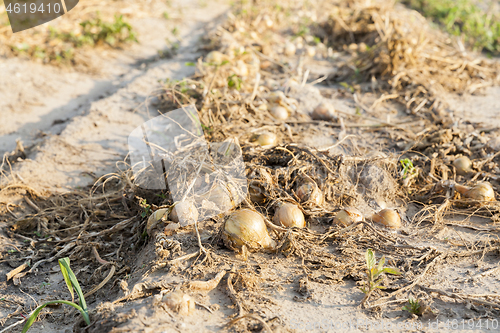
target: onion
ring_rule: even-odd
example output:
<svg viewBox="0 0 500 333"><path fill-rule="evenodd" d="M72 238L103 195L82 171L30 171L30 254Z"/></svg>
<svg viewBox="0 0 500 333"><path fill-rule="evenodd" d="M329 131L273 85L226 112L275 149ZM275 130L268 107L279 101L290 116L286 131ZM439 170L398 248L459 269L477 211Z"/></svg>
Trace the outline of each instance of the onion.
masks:
<svg viewBox="0 0 500 333"><path fill-rule="evenodd" d="M239 75L244 77L249 75L249 71L247 65L242 60L238 60L236 64L236 68Z"/></svg>
<svg viewBox="0 0 500 333"><path fill-rule="evenodd" d="M202 196L204 200L205 199L209 201L214 203L220 211L226 211L234 207L234 202L232 199L231 194L228 189L223 186L219 184L214 187L208 192Z"/></svg>
<svg viewBox="0 0 500 333"><path fill-rule="evenodd" d="M279 90L275 90L270 93L265 97L268 102L275 103L286 103L287 99L287 98L283 92Z"/></svg>
<svg viewBox="0 0 500 333"><path fill-rule="evenodd" d="M317 205L322 205L324 201L323 193L321 191L314 181L308 179L306 182L300 185L297 189L296 193L301 202L311 202Z"/></svg>
<svg viewBox="0 0 500 333"><path fill-rule="evenodd" d="M268 233L266 225L262 216L258 213L249 209L242 209L232 213L225 222L223 233L224 243L230 248L239 250L245 245L249 250L270 249L275 247L275 243L271 238Z"/></svg>
<svg viewBox="0 0 500 333"><path fill-rule="evenodd" d="M323 103L319 104L313 111L311 115L312 119L317 120L330 121L336 119L335 111L331 105L327 103L323 102Z"/></svg>
<svg viewBox="0 0 500 333"><path fill-rule="evenodd" d="M491 139L487 142L487 146L491 149L495 151L500 151L500 136L498 136Z"/></svg>
<svg viewBox="0 0 500 333"><path fill-rule="evenodd" d="M465 197L473 200L480 201L486 201L488 202L495 201L495 193L490 183L488 182L480 182L472 187L468 187L457 184L455 184L455 189Z"/></svg>
<svg viewBox="0 0 500 333"><path fill-rule="evenodd" d="M303 38L299 36L295 40L295 44L297 49L302 49L304 46L304 42Z"/></svg>
<svg viewBox="0 0 500 333"><path fill-rule="evenodd" d="M175 290L164 295L162 301L173 311L178 313L182 315L188 315L193 312L195 308L195 304L194 300L192 300L190 296L186 294L179 290Z"/></svg>
<svg viewBox="0 0 500 333"><path fill-rule="evenodd" d="M472 169L472 164L471 160L467 157L465 155L454 160L453 163L454 167L456 168L457 174L464 176L468 174Z"/></svg>
<svg viewBox="0 0 500 333"><path fill-rule="evenodd" d="M276 225L282 225L286 227L293 227L304 228L306 223L305 224L305 219L303 214L301 210L295 205L290 203L282 203L276 211L274 216L273 221Z"/></svg>
<svg viewBox="0 0 500 333"><path fill-rule="evenodd" d="M396 210L392 209L384 209L374 214L371 219L375 222L378 223L382 224L387 227L395 229L397 229L401 227L401 219L399 214Z"/></svg>
<svg viewBox="0 0 500 333"><path fill-rule="evenodd" d="M364 218L362 214L358 209L352 207L348 207L339 211L336 215L333 220L333 223L338 224L344 226L348 226L354 223L361 221L363 221Z"/></svg>
<svg viewBox="0 0 500 333"><path fill-rule="evenodd" d="M265 190L263 186L257 181L252 181L249 183L248 190L251 201L257 203L261 204L265 203L266 199Z"/></svg>
<svg viewBox="0 0 500 333"><path fill-rule="evenodd" d="M277 138L275 134L274 133L266 132L261 134L260 134L257 139L258 144L263 147L265 148L276 145L277 139Z"/></svg>
<svg viewBox="0 0 500 333"><path fill-rule="evenodd" d="M224 54L218 51L213 51L209 53L208 53L206 57L205 58L206 62L211 63L220 63L228 58L227 57L225 54Z"/></svg>
<svg viewBox="0 0 500 333"><path fill-rule="evenodd" d="M286 120L288 117L288 110L285 108L281 106L276 106L272 108L270 112L273 117L279 120Z"/></svg>
<svg viewBox="0 0 500 333"><path fill-rule="evenodd" d="M266 27L268 28L272 28L274 24L273 20L267 15L265 15L263 19Z"/></svg>
<svg viewBox="0 0 500 333"><path fill-rule="evenodd" d="M306 47L306 53L309 57L313 58L316 54L316 50L315 47L311 46L307 46L309 47Z"/></svg>
<svg viewBox="0 0 500 333"><path fill-rule="evenodd" d="M289 42L288 41L285 45L284 51L285 55L290 56L291 56L295 55L296 51L296 47L293 43Z"/></svg>
<svg viewBox="0 0 500 333"><path fill-rule="evenodd" d="M183 201L176 204L173 209L170 215L170 218L173 222L180 223L181 226L185 226L198 220L199 215L196 206L190 201Z"/></svg>

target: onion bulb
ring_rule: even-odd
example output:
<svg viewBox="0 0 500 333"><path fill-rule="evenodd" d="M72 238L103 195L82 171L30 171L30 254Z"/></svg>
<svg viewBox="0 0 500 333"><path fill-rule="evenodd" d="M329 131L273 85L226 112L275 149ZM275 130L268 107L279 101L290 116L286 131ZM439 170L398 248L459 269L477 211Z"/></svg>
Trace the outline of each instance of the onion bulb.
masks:
<svg viewBox="0 0 500 333"><path fill-rule="evenodd" d="M311 58L312 58L316 55L316 51L315 47L311 46L307 46L309 47L306 47L306 54Z"/></svg>
<svg viewBox="0 0 500 333"><path fill-rule="evenodd" d="M276 145L277 140L277 136L273 133L268 132L264 132L258 136L257 141L259 145L265 148Z"/></svg>
<svg viewBox="0 0 500 333"><path fill-rule="evenodd" d="M267 15L263 18L264 23L267 28L272 28L274 24L273 20Z"/></svg>
<svg viewBox="0 0 500 333"><path fill-rule="evenodd" d="M270 93L265 97L268 102L280 104L278 103L286 103L287 99L287 98L283 92L279 90L275 90Z"/></svg>
<svg viewBox="0 0 500 333"><path fill-rule="evenodd" d="M281 106L276 106L272 108L270 112L273 117L279 120L286 120L288 117L288 111L285 107Z"/></svg>
<svg viewBox="0 0 500 333"><path fill-rule="evenodd" d="M176 204L172 210L170 215L170 219L174 222L179 223L183 226L185 226L198 220L199 215L196 206L190 201L183 201Z"/></svg>
<svg viewBox="0 0 500 333"><path fill-rule="evenodd" d="M223 233L223 238L226 246L234 250L240 250L245 245L249 250L270 249L275 247L275 243L271 238L268 233L266 225L262 216L258 213L249 209L242 209L232 213L225 222Z"/></svg>
<svg viewBox="0 0 500 333"><path fill-rule="evenodd" d="M182 315L186 316L190 314L194 311L195 307L195 302L189 295L185 294L180 290L176 290L163 295L162 301L173 311Z"/></svg>
<svg viewBox="0 0 500 333"><path fill-rule="evenodd" d="M364 218L362 214L358 209L352 207L348 207L339 211L336 215L333 220L333 223L344 226L348 226L352 224L363 220Z"/></svg>
<svg viewBox="0 0 500 333"><path fill-rule="evenodd" d="M473 200L480 201L489 201L487 202L495 201L495 193L490 183L488 182L480 182L472 187L468 187L457 184L455 184L455 189L465 197Z"/></svg>
<svg viewBox="0 0 500 333"><path fill-rule="evenodd" d="M225 211L230 209L234 207L234 203L232 199L231 194L228 189L223 186L219 184L214 187L208 192L202 196L202 198L214 203L220 211Z"/></svg>
<svg viewBox="0 0 500 333"><path fill-rule="evenodd" d="M296 193L301 202L311 202L317 205L322 205L324 200L323 194L315 182L311 180L307 180L306 182L300 185L297 189Z"/></svg>
<svg viewBox="0 0 500 333"><path fill-rule="evenodd" d="M371 219L375 222L378 223L382 224L387 227L395 229L397 229L401 227L401 219L399 214L396 210L392 209L384 209L374 214Z"/></svg>
<svg viewBox="0 0 500 333"><path fill-rule="evenodd" d="M248 190L251 201L257 203L261 204L265 203L266 199L265 190L263 186L257 181L252 181L249 183Z"/></svg>
<svg viewBox="0 0 500 333"><path fill-rule="evenodd" d="M493 138L487 142L487 146L491 149L495 151L500 151L500 136L498 136Z"/></svg>
<svg viewBox="0 0 500 333"><path fill-rule="evenodd" d="M209 52L205 58L206 62L211 63L220 63L228 58L227 57L225 54L224 54L218 51L211 51L210 54Z"/></svg>
<svg viewBox="0 0 500 333"><path fill-rule="evenodd" d="M273 221L276 225L282 225L286 227L293 227L304 228L306 223L305 224L305 219L303 214L301 210L295 205L291 203L282 203L276 211L274 216Z"/></svg>
<svg viewBox="0 0 500 333"><path fill-rule="evenodd" d="M313 110L311 116L313 120L317 120L330 121L336 119L335 112L335 111L331 105L327 103L324 102L320 104Z"/></svg>
<svg viewBox="0 0 500 333"><path fill-rule="evenodd" d="M247 65L242 60L238 60L236 64L236 68L239 75L244 77L249 75L249 71Z"/></svg>
<svg viewBox="0 0 500 333"><path fill-rule="evenodd" d="M454 167L456 168L457 174L464 176L468 174L471 170L472 166L471 160L467 157L465 155L454 160L453 163Z"/></svg>

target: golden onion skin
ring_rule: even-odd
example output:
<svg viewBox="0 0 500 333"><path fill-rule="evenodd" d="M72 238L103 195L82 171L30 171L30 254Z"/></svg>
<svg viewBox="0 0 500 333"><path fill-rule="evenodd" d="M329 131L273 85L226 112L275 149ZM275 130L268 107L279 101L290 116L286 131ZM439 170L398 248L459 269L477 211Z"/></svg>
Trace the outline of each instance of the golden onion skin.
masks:
<svg viewBox="0 0 500 333"><path fill-rule="evenodd" d="M453 165L455 168L458 174L463 176L467 175L471 170L472 172L472 164L471 160L467 157L463 156L458 158L453 161Z"/></svg>
<svg viewBox="0 0 500 333"><path fill-rule="evenodd" d="M276 134L268 132L266 132L261 134L260 134L257 139L257 143L264 148L269 147L276 145L277 141L277 137Z"/></svg>
<svg viewBox="0 0 500 333"><path fill-rule="evenodd" d="M330 121L336 119L335 113L334 109L330 105L325 103L321 103L314 109L311 115L311 116L313 120Z"/></svg>
<svg viewBox="0 0 500 333"><path fill-rule="evenodd" d="M276 211L274 216L273 221L276 225L280 225L291 228L292 227L305 228L306 224L304 216L301 210L295 205L291 203L283 203Z"/></svg>
<svg viewBox="0 0 500 333"><path fill-rule="evenodd" d="M240 250L245 245L250 250L271 249L275 247L275 243L271 238L268 233L266 225L262 216L258 213L249 209L242 209L232 213L225 222L223 233L223 238L226 246L234 250Z"/></svg>
<svg viewBox="0 0 500 333"><path fill-rule="evenodd" d="M455 189L459 192L466 198L478 201L482 201L489 202L496 201L495 197L495 193L490 183L488 182L479 182L474 186L469 188L465 186L459 185L455 185Z"/></svg>
<svg viewBox="0 0 500 333"><path fill-rule="evenodd" d="M251 181L248 186L248 191L250 198L252 202L260 204L264 204L266 202L267 198L265 194L265 190L263 186L257 181Z"/></svg>
<svg viewBox="0 0 500 333"><path fill-rule="evenodd" d="M311 202L317 205L321 206L324 201L323 193L315 183L311 181L307 181L298 187L296 192L297 196L301 202Z"/></svg>
<svg viewBox="0 0 500 333"><path fill-rule="evenodd" d="M399 214L396 210L392 209L384 209L372 215L372 220L377 223L378 223L390 228L397 229L401 227L401 219Z"/></svg>
<svg viewBox="0 0 500 333"><path fill-rule="evenodd" d="M272 108L270 112L272 116L276 119L281 120L286 120L288 117L288 111L285 107L281 106L276 106Z"/></svg>
<svg viewBox="0 0 500 333"><path fill-rule="evenodd" d="M346 207L338 212L334 218L332 223L337 224L346 227L354 223L361 221L363 221L364 218L361 212L357 209L353 207Z"/></svg>

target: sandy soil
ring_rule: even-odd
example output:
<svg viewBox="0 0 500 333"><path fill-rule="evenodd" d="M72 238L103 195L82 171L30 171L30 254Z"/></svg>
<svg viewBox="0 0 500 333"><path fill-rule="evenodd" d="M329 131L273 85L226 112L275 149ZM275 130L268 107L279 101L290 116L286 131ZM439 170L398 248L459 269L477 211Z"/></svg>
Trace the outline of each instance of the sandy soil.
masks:
<svg viewBox="0 0 500 333"><path fill-rule="evenodd" d="M101 72L91 74L38 64L14 58L0 60L0 154L15 150L16 141L22 141L26 151L26 159L15 163L12 177L42 193L61 193L91 184L96 177L116 170L116 163L123 160L128 151L127 138L131 131L145 121L158 114L151 103L157 90L161 87L159 80L183 78L194 74L194 68L186 65L200 57L199 39L224 18L230 4L221 0L204 4L193 1L171 1L184 18L176 23L182 43L177 55L169 59L158 58L158 51L167 48L166 36L171 37L172 23L164 20L143 18L133 25L139 27L140 44L121 51L112 51L96 60ZM273 283L261 286L260 300L259 316L269 319L279 317L273 323L273 332L329 331L334 332L428 332L435 331L430 324L439 320L440 331L445 330L446 320L477 319L475 307L452 302L437 301L432 306L440 311L438 317L428 314L415 320L401 310L377 318L357 306L363 297L354 278L336 281L334 276L320 276L308 282L307 293L297 289L304 272L298 263L294 268L268 254L254 254L248 264L249 271L267 272ZM126 302L111 303L139 284L173 284L184 281L171 270L145 274L155 255L154 243L150 243L138 252L126 249L113 260L122 261L125 256L133 256L134 268L124 280L126 287L119 288L117 280L87 299L90 309L99 306L99 314L90 332L201 332L223 330L229 316L236 312L233 303L222 285L207 294L200 292L192 294L197 302L212 310L197 305L194 316L184 317L156 310L152 305L154 298L148 297ZM0 305L1 330L21 319L17 310L35 308L35 304L56 297L68 297L57 261L42 264L35 272L24 277L20 287L6 281L5 274L20 262L0 263L0 298L8 296L8 300ZM463 290L471 294L497 293L500 288L498 273L487 275L479 280L470 274L473 269L487 270L498 266L498 255L488 254L482 261L474 263L467 259L446 259L436 265L429 274L435 288ZM479 123L485 128L500 127L500 89L492 86L482 95L447 97L455 120ZM420 235L421 242L411 245L444 250L451 246L448 240L459 241L464 238L472 245L477 235L469 229L450 226L438 234ZM31 328L30 332L65 332L79 331L74 324L79 316L60 306ZM324 130L305 137L303 142L312 147L329 147L337 141L336 132ZM355 115L356 107L339 93L335 93L328 98L338 109ZM93 278L90 264L79 268L77 273L90 285L107 272ZM0 244L13 246L17 242L2 231ZM22 196L7 195L0 199L22 204ZM183 250L188 253L196 251L196 244L186 244ZM387 325L376 330L369 328L378 323ZM473 328L469 332L499 331ZM9 224L8 219L0 222L2 230ZM404 328L386 327L399 324L411 325ZM232 256L232 251L223 250L221 255ZM6 332L21 332L19 326ZM407 214L411 217L413 207L409 205ZM327 88L330 92L339 92L336 88ZM485 221L477 220L477 226L483 225ZM214 277L211 271L205 278Z"/></svg>

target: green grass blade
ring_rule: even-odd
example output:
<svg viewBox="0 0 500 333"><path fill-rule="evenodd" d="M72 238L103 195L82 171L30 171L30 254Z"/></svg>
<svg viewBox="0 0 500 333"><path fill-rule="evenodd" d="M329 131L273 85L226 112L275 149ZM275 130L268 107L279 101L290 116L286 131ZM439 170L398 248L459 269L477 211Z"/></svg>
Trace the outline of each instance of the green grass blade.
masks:
<svg viewBox="0 0 500 333"><path fill-rule="evenodd" d="M69 279L77 294L79 298L79 302L81 307L87 314L88 315L86 302L81 288L75 275L71 269L69 263L69 258L65 257L67 258L60 259L59 262L64 266L67 271Z"/></svg>
<svg viewBox="0 0 500 333"><path fill-rule="evenodd" d="M55 301L50 301L43 304L34 310L28 318L23 328L22 333L26 333L35 321L42 309L51 304L56 304L60 303L65 304L72 306L78 310L79 311L80 311L87 325L90 325L90 322L88 314L79 306L75 303L63 300L53 300Z"/></svg>
<svg viewBox="0 0 500 333"><path fill-rule="evenodd" d="M377 266L377 270L381 272L383 269L383 267L385 263L385 256L383 256L380 260Z"/></svg>
<svg viewBox="0 0 500 333"><path fill-rule="evenodd" d="M383 269L383 272L389 274L396 275L400 275L402 274L397 268L391 267L387 267Z"/></svg>
<svg viewBox="0 0 500 333"><path fill-rule="evenodd" d="M69 259L67 256L66 258L60 259L58 260L61 271L67 286L72 298L72 302L74 302L74 294L72 285L66 267L62 265L62 261L67 261L67 263L69 268Z"/></svg>

